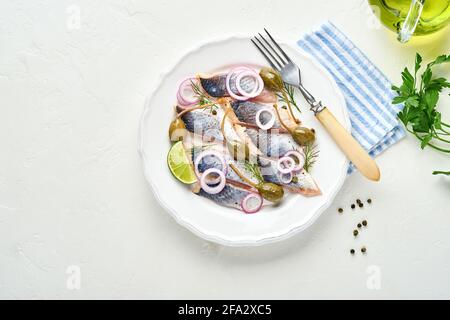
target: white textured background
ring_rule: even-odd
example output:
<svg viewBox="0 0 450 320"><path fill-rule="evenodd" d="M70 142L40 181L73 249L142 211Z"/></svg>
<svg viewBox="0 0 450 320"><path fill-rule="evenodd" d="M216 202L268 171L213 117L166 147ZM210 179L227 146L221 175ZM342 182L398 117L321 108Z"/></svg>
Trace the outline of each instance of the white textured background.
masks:
<svg viewBox="0 0 450 320"><path fill-rule="evenodd" d="M324 19L331 19L395 82L399 82L401 69L413 61L415 51L420 51L426 60L450 50L449 28L433 36L403 46L396 42L393 34L384 29L375 29L364 0L335 1L331 0L297 1L251 0L203 1L35 1L1 0L0 5L0 258L0 298L450 298L450 179L430 175L433 169L450 169L449 157L429 150L420 151L416 140L409 137L378 158L383 180L377 184L370 183L357 174L348 179L333 205L308 231L285 242L257 248L227 248L207 243L180 227L158 206L145 181L137 151L138 124L145 98L164 70L175 62L185 50L207 40L237 33L253 34L265 27L291 41ZM72 265L80 266L81 289L68 290L66 269ZM364 199L370 196L374 202L371 207L351 213L347 206L357 197ZM379 267L381 288L373 290L365 284L372 274L370 266ZM365 217L370 225L356 241L352 236L353 227ZM358 248L367 245L368 255L349 256L349 248ZM80 28L69 28L74 12L80 11ZM347 209L340 217L335 210L341 205ZM448 96L441 101L441 107L448 107Z"/></svg>

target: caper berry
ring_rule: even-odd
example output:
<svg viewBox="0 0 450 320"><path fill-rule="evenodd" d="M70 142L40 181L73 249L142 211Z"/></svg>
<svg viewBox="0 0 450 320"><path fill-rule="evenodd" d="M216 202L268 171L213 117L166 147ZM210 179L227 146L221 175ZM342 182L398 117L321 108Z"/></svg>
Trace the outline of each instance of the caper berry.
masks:
<svg viewBox="0 0 450 320"><path fill-rule="evenodd" d="M259 191L260 192L262 197L267 200L273 202L278 202L282 199L284 195L284 191L282 187L276 184L268 182L263 182L257 185L258 192Z"/></svg>
<svg viewBox="0 0 450 320"><path fill-rule="evenodd" d="M290 132L295 142L302 146L311 145L315 140L315 134L311 129L304 127L299 126Z"/></svg>
<svg viewBox="0 0 450 320"><path fill-rule="evenodd" d="M259 74L260 74L265 86L269 89L275 91L280 91L284 90L284 84L280 74L276 71L270 68L262 68Z"/></svg>
<svg viewBox="0 0 450 320"><path fill-rule="evenodd" d="M169 137L170 141L175 142L183 140L184 137L186 133L186 129L185 124L182 119L178 118L177 118L171 122L169 128Z"/></svg>

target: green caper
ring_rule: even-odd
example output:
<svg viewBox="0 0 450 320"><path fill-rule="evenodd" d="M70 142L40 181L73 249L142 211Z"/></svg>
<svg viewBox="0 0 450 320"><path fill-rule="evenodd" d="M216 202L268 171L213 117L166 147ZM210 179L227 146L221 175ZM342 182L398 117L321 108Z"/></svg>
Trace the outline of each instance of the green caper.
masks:
<svg viewBox="0 0 450 320"><path fill-rule="evenodd" d="M232 155L234 160L239 161L244 159L248 161L250 158L250 151L248 145L244 143L237 141L230 141L232 142L227 141L227 144L229 151Z"/></svg>
<svg viewBox="0 0 450 320"><path fill-rule="evenodd" d="M299 126L297 127L291 131L291 134L295 142L299 143L298 144L303 146L310 145L315 141L315 132L311 129L304 127Z"/></svg>
<svg viewBox="0 0 450 320"><path fill-rule="evenodd" d="M186 130L185 124L182 119L181 119L177 117L176 119L172 121L169 127L169 137L170 141L175 142L183 140L184 136L185 136Z"/></svg>
<svg viewBox="0 0 450 320"><path fill-rule="evenodd" d="M276 71L270 68L262 68L260 72L260 75L263 81L265 86L269 89L275 91L280 91L284 90L284 86L283 81L280 74Z"/></svg>
<svg viewBox="0 0 450 320"><path fill-rule="evenodd" d="M267 200L275 203L281 201L284 195L284 191L282 187L276 184L268 182L262 182L257 185L258 192L259 191L260 192L262 197Z"/></svg>

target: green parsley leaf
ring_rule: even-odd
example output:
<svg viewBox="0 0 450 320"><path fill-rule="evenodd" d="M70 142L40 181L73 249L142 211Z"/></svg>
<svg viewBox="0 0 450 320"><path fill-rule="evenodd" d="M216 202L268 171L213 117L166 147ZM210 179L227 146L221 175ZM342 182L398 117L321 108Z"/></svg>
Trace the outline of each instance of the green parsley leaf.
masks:
<svg viewBox="0 0 450 320"><path fill-rule="evenodd" d="M433 78L433 72L432 68L441 64L450 62L450 55L440 55L433 61L427 64L424 72L418 78L418 73L421 68L422 63L422 59L421 55L417 53L415 58L414 77L406 66L401 73L402 83L400 86L392 86L392 90L396 92L397 96L393 98L392 104L404 104L403 109L397 115L399 119L404 125L408 132L412 133L419 141L422 149L428 146L444 153L450 154L450 124L443 122L441 118L441 114L437 109L440 94L444 88L450 88L450 83L445 77L437 77ZM439 174L449 174L442 171L435 171ZM418 89L416 85L419 80Z"/></svg>

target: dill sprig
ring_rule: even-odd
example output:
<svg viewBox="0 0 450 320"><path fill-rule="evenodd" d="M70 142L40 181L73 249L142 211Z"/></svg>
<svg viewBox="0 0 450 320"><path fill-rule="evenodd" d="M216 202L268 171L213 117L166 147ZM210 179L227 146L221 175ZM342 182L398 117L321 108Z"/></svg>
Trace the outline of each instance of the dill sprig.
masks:
<svg viewBox="0 0 450 320"><path fill-rule="evenodd" d="M288 84L284 83L284 90L288 99L288 101L286 101L285 96L281 93L277 93L277 97L283 102L288 103L290 103L295 106L295 107L301 114L301 111L299 107L296 102L295 98L294 87Z"/></svg>
<svg viewBox="0 0 450 320"><path fill-rule="evenodd" d="M318 147L317 144L309 144L304 147L305 159L304 169L308 172L310 172L310 171L317 160L319 153Z"/></svg>
<svg viewBox="0 0 450 320"><path fill-rule="evenodd" d="M210 111L217 110L218 106L214 102L214 101L209 98L199 86L191 80L191 86L193 91L198 98L199 100L199 104L202 105L208 104L209 106L205 108L210 108Z"/></svg>
<svg viewBox="0 0 450 320"><path fill-rule="evenodd" d="M248 171L260 182L264 181L264 179L257 164L258 163L252 163L248 161L245 161L244 164L245 167L247 171Z"/></svg>

